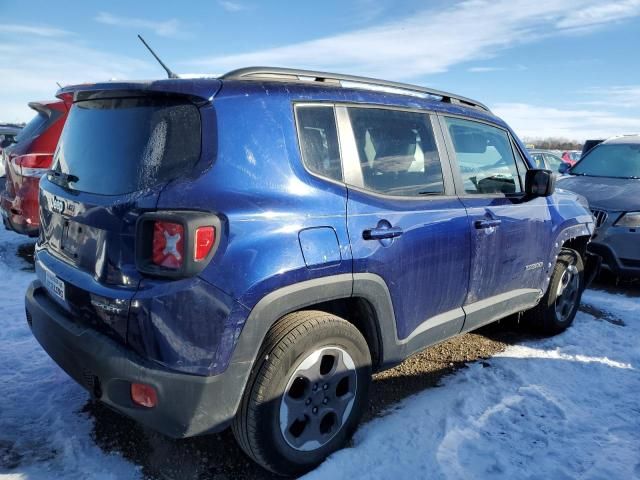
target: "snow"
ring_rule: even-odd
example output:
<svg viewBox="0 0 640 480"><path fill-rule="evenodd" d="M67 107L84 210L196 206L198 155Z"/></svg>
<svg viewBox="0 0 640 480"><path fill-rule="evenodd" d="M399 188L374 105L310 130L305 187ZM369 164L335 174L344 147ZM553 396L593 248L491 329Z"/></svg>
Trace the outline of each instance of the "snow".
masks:
<svg viewBox="0 0 640 480"><path fill-rule="evenodd" d="M31 334L25 319L24 306L24 292L35 275L26 261L16 256L18 246L30 243L27 238L1 230L0 236L0 478L13 480L81 479L107 480L140 478L137 467L125 461L117 454L105 453L96 446L91 438L92 420L81 411L88 399L88 394L64 373L44 352Z"/></svg>
<svg viewBox="0 0 640 480"><path fill-rule="evenodd" d="M559 336L512 346L487 361L473 363L445 380L440 388L426 390L404 401L385 417L376 419L358 430L353 447L337 452L305 479L310 480L324 478L393 478L468 479L472 478L545 479L640 479L640 321L638 317L640 299L588 289L582 302L599 308L618 321L603 320L580 311L572 327Z"/></svg>
<svg viewBox="0 0 640 480"><path fill-rule="evenodd" d="M585 311L603 311L603 316L580 312L572 328L555 338L528 341L511 347L488 360L473 363L444 379L439 388L428 389L407 399L358 430L352 446L336 453L305 478L394 478L467 479L471 478L566 479L640 479L640 321L638 317L640 299L591 289L584 294ZM89 395L54 364L34 340L24 318L23 292L34 276L28 263L15 255L19 246L29 242L23 237L2 231L0 235L0 424L0 477L4 479L141 479L141 468L123 459L119 453L102 451L91 438L92 418L82 411Z"/></svg>

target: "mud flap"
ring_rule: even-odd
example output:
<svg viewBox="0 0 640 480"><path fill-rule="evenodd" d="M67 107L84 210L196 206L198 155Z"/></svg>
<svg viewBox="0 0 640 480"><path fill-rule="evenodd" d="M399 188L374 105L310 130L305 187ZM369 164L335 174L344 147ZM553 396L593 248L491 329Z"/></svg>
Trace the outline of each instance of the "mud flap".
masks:
<svg viewBox="0 0 640 480"><path fill-rule="evenodd" d="M585 261L584 273L585 277L585 288L589 287L593 281L600 271L602 262L602 257L593 253L587 252L584 259Z"/></svg>

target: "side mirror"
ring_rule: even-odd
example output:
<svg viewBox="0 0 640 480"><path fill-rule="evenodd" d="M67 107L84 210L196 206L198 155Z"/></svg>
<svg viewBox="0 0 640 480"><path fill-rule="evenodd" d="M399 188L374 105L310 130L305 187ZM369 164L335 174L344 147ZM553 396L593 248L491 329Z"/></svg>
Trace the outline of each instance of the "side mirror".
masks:
<svg viewBox="0 0 640 480"><path fill-rule="evenodd" d="M525 192L527 196L534 197L546 197L552 195L555 190L555 178L552 171L549 170L533 169L526 172L525 183Z"/></svg>

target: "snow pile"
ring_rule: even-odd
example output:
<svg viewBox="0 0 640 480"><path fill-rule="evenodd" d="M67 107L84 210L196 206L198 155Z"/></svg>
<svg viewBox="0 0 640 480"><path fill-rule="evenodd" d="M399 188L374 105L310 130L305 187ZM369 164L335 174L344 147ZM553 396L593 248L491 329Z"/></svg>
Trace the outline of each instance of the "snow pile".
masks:
<svg viewBox="0 0 640 480"><path fill-rule="evenodd" d="M320 467L305 478L390 478L469 479L473 478L546 479L640 479L640 299L591 290L584 293L583 303L597 307L610 315L605 321L580 311L572 328L559 336L511 347L488 361L475 363L445 380L442 388L427 390L406 400L393 412L362 427L355 436L354 447L337 452Z"/></svg>
<svg viewBox="0 0 640 480"><path fill-rule="evenodd" d="M19 247L29 243L27 238L1 230L0 239L0 477L12 479L43 479L88 478L104 480L139 478L138 469L115 454L107 455L96 446L90 436L92 421L80 411L88 399L88 394L62 371L44 352L32 335L25 320L24 305L24 292L35 276L28 262L15 255Z"/></svg>

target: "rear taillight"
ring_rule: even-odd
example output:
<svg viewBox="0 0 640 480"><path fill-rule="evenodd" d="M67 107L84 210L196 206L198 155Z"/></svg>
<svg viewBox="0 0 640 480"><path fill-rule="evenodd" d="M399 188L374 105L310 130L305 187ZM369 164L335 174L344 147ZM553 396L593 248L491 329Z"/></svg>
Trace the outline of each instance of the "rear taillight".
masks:
<svg viewBox="0 0 640 480"><path fill-rule="evenodd" d="M16 172L25 177L34 177L38 178L43 176L50 168L53 160L53 155L49 154L29 154L13 157L11 161Z"/></svg>
<svg viewBox="0 0 640 480"><path fill-rule="evenodd" d="M130 389L131 398L134 403L140 406L148 408L153 408L158 404L157 393L155 388L149 385L140 383L132 383Z"/></svg>
<svg viewBox="0 0 640 480"><path fill-rule="evenodd" d="M205 226L196 228L194 246L194 261L200 262L207 258L215 242L215 228L212 226Z"/></svg>
<svg viewBox="0 0 640 480"><path fill-rule="evenodd" d="M159 211L146 213L139 218L136 228L136 265L138 270L143 273L165 277L180 278L194 275L202 271L214 255L220 241L221 229L221 222L219 217L210 213L194 211Z"/></svg>
<svg viewBox="0 0 640 480"><path fill-rule="evenodd" d="M184 228L182 224L162 221L155 221L153 228L152 253L152 262L156 265L172 269L180 269L183 265L185 256L184 247Z"/></svg>

